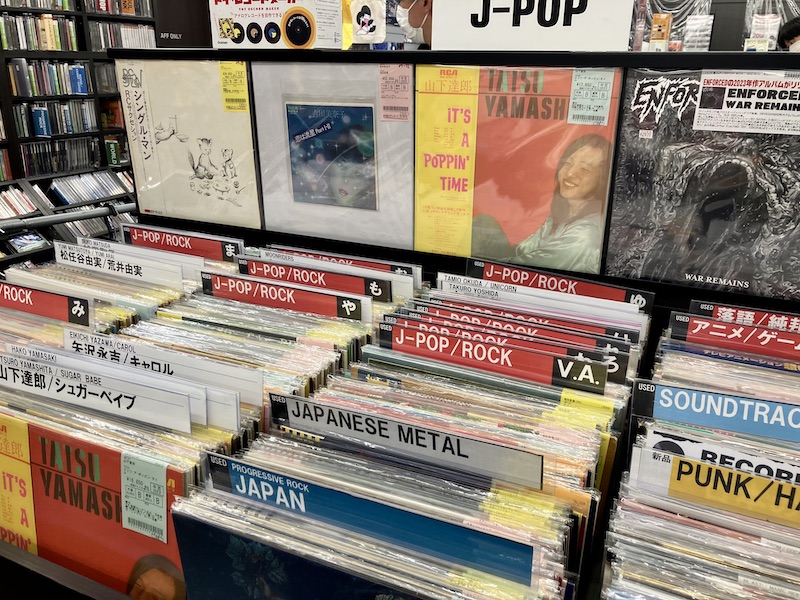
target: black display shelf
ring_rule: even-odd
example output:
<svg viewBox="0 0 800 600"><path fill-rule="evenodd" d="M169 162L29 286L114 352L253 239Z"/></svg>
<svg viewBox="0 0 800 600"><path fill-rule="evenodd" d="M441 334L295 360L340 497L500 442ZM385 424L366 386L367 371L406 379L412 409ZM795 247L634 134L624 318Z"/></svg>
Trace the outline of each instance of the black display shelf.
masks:
<svg viewBox="0 0 800 600"><path fill-rule="evenodd" d="M55 16L64 16L79 17L83 14L79 11L52 9L24 7L0 6L0 14L4 13L13 14L51 14Z"/></svg>
<svg viewBox="0 0 800 600"><path fill-rule="evenodd" d="M65 139L85 137L98 137L102 134L98 131L90 131L86 132L66 133L57 133L47 136L39 136L23 137L19 138L19 142L22 143L39 142L43 141Z"/></svg>
<svg viewBox="0 0 800 600"><path fill-rule="evenodd" d="M107 21L124 23L147 24L154 24L156 20L152 17L147 17L143 16L122 14L100 13L87 11L86 16L91 20Z"/></svg>
<svg viewBox="0 0 800 600"><path fill-rule="evenodd" d="M36 262L42 262L52 260L53 256L53 244L48 242L47 247L15 253L8 253L6 256L0 257L0 270L4 269L12 265L27 261ZM7 237L14 237L14 235L22 235L25 231L19 231Z"/></svg>
<svg viewBox="0 0 800 600"><path fill-rule="evenodd" d="M92 56L90 52L83 51L57 50L2 50L2 58L25 58L31 60L49 59L51 60L55 59L65 61L89 60Z"/></svg>
<svg viewBox="0 0 800 600"><path fill-rule="evenodd" d="M77 175L94 172L102 168L98 166L99 167L92 167L72 170L64 172L49 173L45 174L33 175L25 178L25 180L35 183L40 182L38 181L53 179L61 177L65 177L73 175Z"/></svg>
<svg viewBox="0 0 800 600"><path fill-rule="evenodd" d="M62 600L130 600L130 597L111 589L2 541L0 545L0 577L6 582L7 598L55 598ZM0 269L4 269L11 264L11 259L16 257L11 256L6 258L0 258ZM53 258L53 248L41 250L44 257Z"/></svg>
<svg viewBox="0 0 800 600"><path fill-rule="evenodd" d="M2 187L3 188L7 186L14 185L20 186L23 179L16 178L18 179L9 179L1 181L0 182L0 191L2 191Z"/></svg>
<svg viewBox="0 0 800 600"><path fill-rule="evenodd" d="M309 63L327 62L364 64L389 63L431 64L449 66L477 65L488 66L588 67L607 68L612 67L662 69L733 69L737 70L770 69L800 69L800 62L794 53L782 52L573 52L435 51L416 50L410 51L315 50L297 51L293 50L201 49L138 49L110 48L108 54L112 59L138 59L290 62Z"/></svg>
<svg viewBox="0 0 800 600"><path fill-rule="evenodd" d="M94 94L88 93L90 94L76 94L46 95L24 96L13 96L12 101L16 103L31 101L52 101L80 99L90 99L94 97Z"/></svg>
<svg viewBox="0 0 800 600"><path fill-rule="evenodd" d="M131 200L131 194L124 193L116 195L105 197L98 199L92 199L74 203L56 206L50 210L54 212L61 212L85 206L90 206L107 202L126 199Z"/></svg>

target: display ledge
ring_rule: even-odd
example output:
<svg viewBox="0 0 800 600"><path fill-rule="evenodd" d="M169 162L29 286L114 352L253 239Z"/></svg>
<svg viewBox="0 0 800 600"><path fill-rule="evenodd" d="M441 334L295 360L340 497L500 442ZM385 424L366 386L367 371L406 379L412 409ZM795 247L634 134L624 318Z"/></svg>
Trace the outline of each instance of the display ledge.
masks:
<svg viewBox="0 0 800 600"><path fill-rule="evenodd" d="M128 596L110 589L73 572L4 542L0 542L0 578L7 583L4 587L9 591L9 596L24 598L55 598L62 600L130 600ZM0 260L0 268L5 268L13 256ZM18 590L12 594L11 589ZM47 249L51 254L53 249Z"/></svg>
<svg viewBox="0 0 800 600"><path fill-rule="evenodd" d="M209 50L138 49L110 48L107 56L114 59L223 60L266 61L273 62L403 63L460 66L466 65L497 66L607 67L674 69L800 69L800 65L794 53L782 52L574 52L438 51L371 51L353 50L349 51L329 50L249 50L241 49Z"/></svg>
<svg viewBox="0 0 800 600"><path fill-rule="evenodd" d="M54 212L61 212L76 208L118 200L132 200L131 195L126 193L96 199L92 199L53 207L51 210Z"/></svg>
<svg viewBox="0 0 800 600"><path fill-rule="evenodd" d="M44 216L41 210L37 209L33 211L12 216L5 216L0 218L0 232L2 232L2 222L8 220L13 220L33 218L40 216ZM1 186L4 182L0 182ZM0 192L2 192L1 188Z"/></svg>
<svg viewBox="0 0 800 600"><path fill-rule="evenodd" d="M85 99L90 99L94 97L90 92L89 94L70 94L48 95L20 96L13 96L12 101L16 103L30 101L45 101L62 100Z"/></svg>
<svg viewBox="0 0 800 600"><path fill-rule="evenodd" d="M19 143L39 142L43 141L65 139L85 137L99 137L100 131L94 131L67 133L56 133L45 136L32 136L19 138Z"/></svg>
<svg viewBox="0 0 800 600"><path fill-rule="evenodd" d="M15 14L51 14L55 16L68 16L79 17L83 14L79 11L65 10L41 8L4 6L0 6L0 14L4 13Z"/></svg>
<svg viewBox="0 0 800 600"><path fill-rule="evenodd" d="M98 166L96 167L91 167L66 171L32 175L24 178L26 180L36 182L43 180L82 174L94 172L103 168Z"/></svg>
<svg viewBox="0 0 800 600"><path fill-rule="evenodd" d="M106 13L96 13L87 11L86 16L92 20L97 20L126 23L154 24L155 20L153 17L140 16L136 15L116 14Z"/></svg>
<svg viewBox="0 0 800 600"><path fill-rule="evenodd" d="M21 186L21 182L26 180L28 178L18 178L14 179L10 179L0 180L0 192L6 187L14 185Z"/></svg>
<svg viewBox="0 0 800 600"><path fill-rule="evenodd" d="M92 58L94 53L86 51L56 50L2 50L2 54L3 58L26 58L31 60L40 59L57 59L65 61L88 60Z"/></svg>

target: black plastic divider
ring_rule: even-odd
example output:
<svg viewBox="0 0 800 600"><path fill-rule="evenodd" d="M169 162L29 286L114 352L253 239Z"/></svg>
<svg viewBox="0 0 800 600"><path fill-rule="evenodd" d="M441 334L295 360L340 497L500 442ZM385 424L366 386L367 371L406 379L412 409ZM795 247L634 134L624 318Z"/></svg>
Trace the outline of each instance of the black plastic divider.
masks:
<svg viewBox="0 0 800 600"><path fill-rule="evenodd" d="M3 598L52 598L60 600L130 600L130 597L100 584L67 569L3 541L0 545L0 578L3 582Z"/></svg>

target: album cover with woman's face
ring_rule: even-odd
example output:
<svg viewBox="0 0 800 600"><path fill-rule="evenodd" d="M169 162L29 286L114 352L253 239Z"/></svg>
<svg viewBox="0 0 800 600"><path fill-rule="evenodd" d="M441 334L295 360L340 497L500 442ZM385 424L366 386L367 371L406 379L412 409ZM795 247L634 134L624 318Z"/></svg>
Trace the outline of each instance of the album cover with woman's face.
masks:
<svg viewBox="0 0 800 600"><path fill-rule="evenodd" d="M22 413L18 416L2 413L0 417L0 471L9 474L5 481L14 481L14 489L6 488L1 498L0 524L4 532L4 541L133 598L162 598L166 600L186 600L186 592L171 510L176 495L183 495L186 485L184 474L145 449L135 453L110 447L108 441L100 438L90 441L86 435L28 421ZM67 379L56 384L55 375L49 375L53 381L52 389L66 384ZM91 388L83 396L93 394Z"/></svg>
<svg viewBox="0 0 800 600"><path fill-rule="evenodd" d="M313 104L287 101L285 106L290 160L292 194L295 202L300 202L374 210L378 208L376 156L375 111L373 105L343 104Z"/></svg>
<svg viewBox="0 0 800 600"><path fill-rule="evenodd" d="M446 68L419 66L417 82L417 130L415 250L481 258L576 272L599 273L622 73L617 69L584 69L469 67Z"/></svg>

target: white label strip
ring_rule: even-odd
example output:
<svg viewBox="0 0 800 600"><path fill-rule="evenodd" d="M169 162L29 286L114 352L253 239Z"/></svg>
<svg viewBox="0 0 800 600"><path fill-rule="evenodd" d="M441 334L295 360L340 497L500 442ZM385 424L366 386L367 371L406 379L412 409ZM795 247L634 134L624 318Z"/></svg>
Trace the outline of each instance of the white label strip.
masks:
<svg viewBox="0 0 800 600"><path fill-rule="evenodd" d="M119 252L115 249L103 250L66 243L58 241L54 241L56 263L71 266L124 279L163 286L179 290L183 290L183 272L180 266L166 261L156 262L145 258Z"/></svg>
<svg viewBox="0 0 800 600"><path fill-rule="evenodd" d="M112 415L178 431L189 433L191 429L190 399L188 395L133 383L109 376L34 361L0 352L0 386L52 399Z"/></svg>
<svg viewBox="0 0 800 600"><path fill-rule="evenodd" d="M90 356L116 364L128 366L167 376L194 382L237 394L240 402L260 406L263 402L263 373L258 369L228 364L207 358L148 344L132 338L89 333L81 330L64 328L64 348L70 352ZM209 394L208 399L213 405L208 407L208 424L228 430L238 430L240 422L239 402L232 402L231 395Z"/></svg>
<svg viewBox="0 0 800 600"><path fill-rule="evenodd" d="M6 343L5 348L6 352L24 358L52 364L69 369L83 370L99 376L109 376L149 387L164 387L171 391L188 395L190 404L191 422L207 426L206 388L193 381L180 379L166 380L162 377L154 373L147 374L132 370L127 367L110 367L103 361L93 358L87 358L79 357L64 350L43 345L34 342L26 345ZM162 380L164 386L159 386L156 382Z"/></svg>
<svg viewBox="0 0 800 600"><path fill-rule="evenodd" d="M373 277L392 281L393 297L414 298L414 277L387 271L380 271L328 261L267 249L260 249L261 258L280 264L324 270L337 273L348 274L364 277Z"/></svg>
<svg viewBox="0 0 800 600"><path fill-rule="evenodd" d="M543 456L473 438L455 435L442 429L424 428L379 416L331 407L315 402L311 399L290 396L270 395L273 403L286 403L289 427L312 433L324 435L332 432L350 438L354 438L435 463L443 463L456 468L488 477L537 489L542 489ZM273 406L273 416L277 412Z"/></svg>
<svg viewBox="0 0 800 600"><path fill-rule="evenodd" d="M98 249L104 251L114 251L126 256L152 260L158 262L167 262L171 264L180 266L183 278L200 283L200 272L206 268L204 258L139 246L135 246L90 238L80 238L76 241L79 246Z"/></svg>

